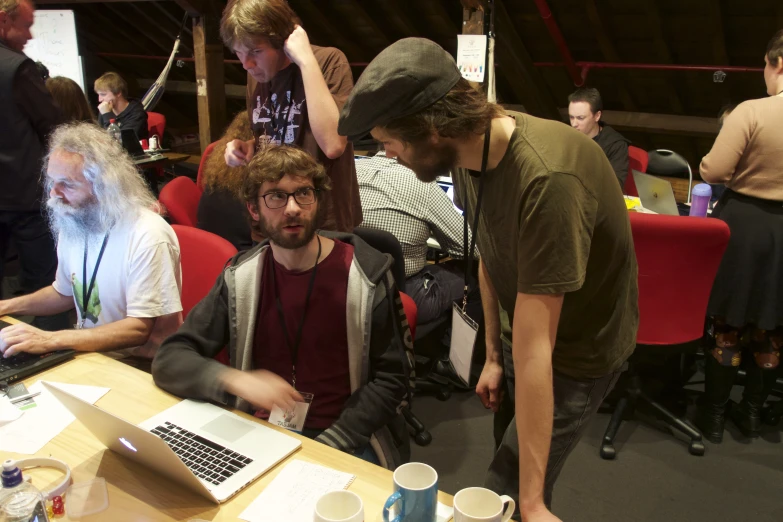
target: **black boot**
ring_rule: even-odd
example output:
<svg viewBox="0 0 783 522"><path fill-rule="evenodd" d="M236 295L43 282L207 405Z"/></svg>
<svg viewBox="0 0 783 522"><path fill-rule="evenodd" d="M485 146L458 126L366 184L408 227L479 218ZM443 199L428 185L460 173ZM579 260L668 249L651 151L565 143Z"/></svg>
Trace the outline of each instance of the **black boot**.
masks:
<svg viewBox="0 0 783 522"><path fill-rule="evenodd" d="M743 393L743 398L739 405L731 408L730 417L744 435L751 438L759 437L763 419L762 408L776 381L776 373L774 369L770 370L760 368L755 364L749 364L747 371L747 378Z"/></svg>
<svg viewBox="0 0 783 522"><path fill-rule="evenodd" d="M705 356L705 391L699 403L694 422L696 426L702 433L705 439L713 443L718 444L722 442L725 420L725 411L739 367L721 365L708 351Z"/></svg>

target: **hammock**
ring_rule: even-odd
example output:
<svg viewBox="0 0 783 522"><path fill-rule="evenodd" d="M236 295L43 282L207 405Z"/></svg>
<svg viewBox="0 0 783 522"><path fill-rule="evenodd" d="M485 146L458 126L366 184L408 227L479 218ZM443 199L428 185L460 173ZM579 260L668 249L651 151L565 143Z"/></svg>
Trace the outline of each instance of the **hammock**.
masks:
<svg viewBox="0 0 783 522"><path fill-rule="evenodd" d="M180 46L181 36L189 16L185 14L171 54L167 63L163 70L155 82L150 87L143 97L141 101L145 111L152 111L159 101L165 91L165 84L176 55Z"/></svg>

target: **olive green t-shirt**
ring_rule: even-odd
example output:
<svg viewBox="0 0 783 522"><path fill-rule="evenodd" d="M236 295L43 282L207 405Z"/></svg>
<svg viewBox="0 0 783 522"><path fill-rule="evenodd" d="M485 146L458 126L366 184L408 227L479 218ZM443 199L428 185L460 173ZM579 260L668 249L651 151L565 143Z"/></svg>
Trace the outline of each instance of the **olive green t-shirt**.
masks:
<svg viewBox="0 0 783 522"><path fill-rule="evenodd" d="M602 150L595 142L565 124L518 113L508 113L517 120L507 151L495 169L487 172L476 243L502 306L512 320L517 294L565 294L553 354L553 369L576 379L598 378L620 368L634 350L638 323L637 265L626 207L612 167ZM456 169L453 174L456 196L467 209L472 225L480 178L463 169Z"/></svg>

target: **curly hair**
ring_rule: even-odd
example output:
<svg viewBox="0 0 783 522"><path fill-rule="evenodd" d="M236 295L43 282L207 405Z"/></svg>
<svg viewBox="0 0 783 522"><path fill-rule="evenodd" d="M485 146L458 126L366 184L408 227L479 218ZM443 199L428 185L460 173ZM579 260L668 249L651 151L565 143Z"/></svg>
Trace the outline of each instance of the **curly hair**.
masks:
<svg viewBox="0 0 783 522"><path fill-rule="evenodd" d="M229 167L224 158L227 144L235 139L246 141L254 138L247 111L242 111L236 115L222 137L216 143L206 161L202 175L203 188L207 190L224 190L230 192L240 198L243 180L247 169L245 166L237 167Z"/></svg>

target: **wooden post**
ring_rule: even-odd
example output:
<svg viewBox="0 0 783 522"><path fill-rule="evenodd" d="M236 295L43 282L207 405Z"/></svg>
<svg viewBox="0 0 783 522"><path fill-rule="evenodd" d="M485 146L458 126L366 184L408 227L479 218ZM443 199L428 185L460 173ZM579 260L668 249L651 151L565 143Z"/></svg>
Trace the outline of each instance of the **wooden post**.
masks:
<svg viewBox="0 0 783 522"><path fill-rule="evenodd" d="M213 15L203 15L193 20L193 36L195 60L200 145L203 152L209 144L218 139L223 132L226 120L226 107L225 98L223 45L219 36L218 24L219 18Z"/></svg>

